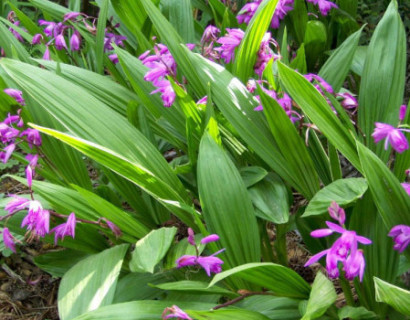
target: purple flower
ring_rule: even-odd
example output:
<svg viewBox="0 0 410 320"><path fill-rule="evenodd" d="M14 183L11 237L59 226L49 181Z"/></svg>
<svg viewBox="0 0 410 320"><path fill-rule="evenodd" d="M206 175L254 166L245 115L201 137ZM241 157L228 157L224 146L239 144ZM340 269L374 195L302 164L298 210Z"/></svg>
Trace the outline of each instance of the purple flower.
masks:
<svg viewBox="0 0 410 320"><path fill-rule="evenodd" d="M104 220L109 228L110 228L113 233L116 237L117 238L123 235L122 234L122 233L119 227L112 222L105 218L104 219Z"/></svg>
<svg viewBox="0 0 410 320"><path fill-rule="evenodd" d="M407 110L407 106L405 105L401 105L400 107L399 116L399 120L402 121L404 120Z"/></svg>
<svg viewBox="0 0 410 320"><path fill-rule="evenodd" d="M78 31L74 31L70 39L70 47L72 51L76 51L80 50L81 40L80 33L79 35Z"/></svg>
<svg viewBox="0 0 410 320"><path fill-rule="evenodd" d="M177 268L180 268L188 266L193 266L197 264L197 260L196 262L197 256L193 255L184 255L177 259L176 262Z"/></svg>
<svg viewBox="0 0 410 320"><path fill-rule="evenodd" d="M36 34L33 36L32 43L33 45L38 44L40 44L43 38L42 34L38 33L40 34Z"/></svg>
<svg viewBox="0 0 410 320"><path fill-rule="evenodd" d="M110 51L114 49L111 44L112 44L113 41L117 46L124 46L123 41L127 40L127 37L106 32L104 40L104 50L106 51Z"/></svg>
<svg viewBox="0 0 410 320"><path fill-rule="evenodd" d="M354 277L359 276L361 282L362 281L365 265L365 261L362 252L357 248L359 243L367 245L373 243L370 239L357 235L355 231L346 230L343 227L328 221L325 221L329 229L319 229L311 232L311 237L326 237L335 232L342 234L333 244L329 249L320 252L313 256L306 262L305 267L310 265L316 262L326 255L326 269L330 278L337 278L339 274L338 262L343 263L345 274L347 279L352 280ZM340 222L345 220L345 215L343 210L336 204L332 203L329 212L332 217Z"/></svg>
<svg viewBox="0 0 410 320"><path fill-rule="evenodd" d="M378 143L380 140L385 139L385 144L384 146L386 151L388 148L388 144L390 143L393 149L399 153L403 152L409 148L408 142L402 131L409 131L406 129L398 129L388 124L376 122L376 127L372 135L375 143Z"/></svg>
<svg viewBox="0 0 410 320"><path fill-rule="evenodd" d="M221 58L226 62L224 63L229 63L233 58L234 56L235 48L238 47L241 41L244 36L244 32L240 29L232 29L226 28L226 31L229 33L223 37L219 38L217 41L217 43L221 44L221 47L214 49L221 53Z"/></svg>
<svg viewBox="0 0 410 320"><path fill-rule="evenodd" d="M279 0L276 7L271 23L271 27L275 29L278 29L280 25L280 21L283 20L286 15L289 11L293 10L294 0Z"/></svg>
<svg viewBox="0 0 410 320"><path fill-rule="evenodd" d="M334 3L330 1L324 0L308 0L306 1L314 4L319 6L319 11L320 11L322 15L326 16L332 8L338 8L338 6Z"/></svg>
<svg viewBox="0 0 410 320"><path fill-rule="evenodd" d="M14 199L9 202L6 205L4 209L4 210L9 212L9 214L13 214L14 213L22 210L27 208L30 204L30 200L20 197L16 195L12 195L10 196Z"/></svg>
<svg viewBox="0 0 410 320"><path fill-rule="evenodd" d="M410 196L410 184L408 183L401 183L401 184L409 196Z"/></svg>
<svg viewBox="0 0 410 320"><path fill-rule="evenodd" d="M75 215L76 214L72 213L68 216L66 223L57 226L50 231L55 233L55 245L56 245L59 238L63 239L66 236L71 236L73 239L75 236L75 232L76 220Z"/></svg>
<svg viewBox="0 0 410 320"><path fill-rule="evenodd" d="M207 98L208 100L207 96L204 96L204 97L197 101L196 103L197 105L200 104L205 104L206 106L207 102Z"/></svg>
<svg viewBox="0 0 410 320"><path fill-rule="evenodd" d="M193 245L191 246L196 246L194 234L194 231L190 228L188 228L188 240L189 244Z"/></svg>
<svg viewBox="0 0 410 320"><path fill-rule="evenodd" d="M67 47L64 36L63 34L58 34L55 38L55 46L57 50L67 49Z"/></svg>
<svg viewBox="0 0 410 320"><path fill-rule="evenodd" d="M362 282L364 273L365 265L365 261L362 250L357 250L354 254L350 254L350 256L345 261L343 270L345 271L345 275L346 279L351 280L353 280L356 276L360 276L359 277L360 282Z"/></svg>
<svg viewBox="0 0 410 320"><path fill-rule="evenodd" d="M329 214L333 219L338 221L340 225L344 225L345 221L345 213L344 209L339 206L335 201L332 201L331 204L328 209Z"/></svg>
<svg viewBox="0 0 410 320"><path fill-rule="evenodd" d="M20 34L15 30L11 27L9 29L17 40L21 42L24 42L24 40ZM17 21L13 23L15 26L19 26L20 25L20 21Z"/></svg>
<svg viewBox="0 0 410 320"><path fill-rule="evenodd" d="M206 272L208 276L211 276L211 273L219 273L223 270L221 266L224 262L220 259L212 255L207 257L201 257L203 256L198 257L196 261Z"/></svg>
<svg viewBox="0 0 410 320"><path fill-rule="evenodd" d="M237 18L239 24L244 23L248 24L257 10L260 4L260 1L256 2L252 2L245 4L242 8L238 13Z"/></svg>
<svg viewBox="0 0 410 320"><path fill-rule="evenodd" d="M162 316L162 319L167 320L165 319L175 318L187 320L192 320L186 313L177 306L175 305L171 306L173 307L168 307L164 309ZM168 311L170 313L167 315Z"/></svg>
<svg viewBox="0 0 410 320"><path fill-rule="evenodd" d="M49 46L46 46L46 49L44 53L43 58L45 60L50 60L50 53Z"/></svg>
<svg viewBox="0 0 410 320"><path fill-rule="evenodd" d="M69 12L64 15L64 19L63 22L64 22L68 20L74 21L78 16L82 15L82 13L80 12Z"/></svg>
<svg viewBox="0 0 410 320"><path fill-rule="evenodd" d="M216 41L219 34L220 33L220 29L212 25L210 25L206 27L202 36L201 41L202 44L213 41Z"/></svg>
<svg viewBox="0 0 410 320"><path fill-rule="evenodd" d="M15 144L12 143L5 147L4 150L6 152L1 152L0 155L0 159L1 159L3 163L7 163L12 154L15 149Z"/></svg>
<svg viewBox="0 0 410 320"><path fill-rule="evenodd" d="M320 92L323 94L322 88L326 91L332 94L334 93L334 91L330 84L327 83L324 79L317 75L310 73L312 74L307 74L303 76L307 79L307 80L311 82L314 80L315 80L319 83L314 86L318 89L319 93Z"/></svg>
<svg viewBox="0 0 410 320"><path fill-rule="evenodd" d="M31 167L28 165L25 170L26 178L28 187L31 188L32 186L33 171Z"/></svg>
<svg viewBox="0 0 410 320"><path fill-rule="evenodd" d="M22 96L22 91L15 89L10 88L6 88L5 90L4 88L4 92L8 95L16 100L17 102L18 103L24 106L25 105L25 101Z"/></svg>
<svg viewBox="0 0 410 320"><path fill-rule="evenodd" d="M404 225L397 225L391 229L388 235L389 236L393 238L394 243L395 243L393 248L401 253L403 252L410 243L410 226Z"/></svg>
<svg viewBox="0 0 410 320"><path fill-rule="evenodd" d="M151 94L158 93L156 92L161 92L161 98L163 101L165 107L171 107L175 100L176 96L176 95L169 80L163 80L161 81L157 81L155 85L159 88L151 92Z"/></svg>
<svg viewBox="0 0 410 320"><path fill-rule="evenodd" d="M52 37L53 35L54 28L55 28L57 24L54 22L43 20L39 20L39 25L42 26L46 25L46 29L45 27L44 32L48 37Z"/></svg>
<svg viewBox="0 0 410 320"><path fill-rule="evenodd" d="M341 104L344 108L349 109L354 109L358 107L358 103L356 98L349 93L347 92L339 94L336 95L344 99L341 102Z"/></svg>
<svg viewBox="0 0 410 320"><path fill-rule="evenodd" d="M200 243L202 244L206 244L212 242L219 241L220 238L219 237L217 234L212 234L208 236L207 236L202 239L201 239Z"/></svg>
<svg viewBox="0 0 410 320"><path fill-rule="evenodd" d="M115 64L119 63L118 55L116 54L112 54L107 57L111 60L109 61L113 62Z"/></svg>
<svg viewBox="0 0 410 320"><path fill-rule="evenodd" d="M280 56L275 54L274 53L270 47L269 44L274 41L271 37L271 35L268 31L264 36L262 40L260 48L257 55L257 59L255 64L254 66L254 70L257 75L262 76L262 74L268 62L269 62L273 57L275 61Z"/></svg>
<svg viewBox="0 0 410 320"><path fill-rule="evenodd" d="M37 146L41 146L42 142L40 134L38 130L34 129L28 128L21 133L20 136L27 136L27 140L30 148L34 147L33 146L33 145Z"/></svg>
<svg viewBox="0 0 410 320"><path fill-rule="evenodd" d="M15 253L16 253L15 242L14 244L14 239L9 230L6 226L3 230L3 239L4 245L14 252Z"/></svg>

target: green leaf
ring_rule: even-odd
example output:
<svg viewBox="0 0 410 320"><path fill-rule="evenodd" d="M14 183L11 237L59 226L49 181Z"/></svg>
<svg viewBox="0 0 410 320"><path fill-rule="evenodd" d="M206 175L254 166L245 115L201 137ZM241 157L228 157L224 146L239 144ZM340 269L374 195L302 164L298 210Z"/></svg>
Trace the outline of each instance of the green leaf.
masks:
<svg viewBox="0 0 410 320"><path fill-rule="evenodd" d="M239 266L215 275L209 286L210 287L222 280L231 276L235 276L268 289L278 296L299 298L306 299L308 298L310 291L310 285L294 271L284 266L272 263L250 263Z"/></svg>
<svg viewBox="0 0 410 320"><path fill-rule="evenodd" d="M161 228L157 230L153 230L143 238L139 240L136 244L131 258L129 267L132 272L147 272L154 273L154 268L160 261L164 257L174 240L175 235L178 230L174 227L170 228Z"/></svg>
<svg viewBox="0 0 410 320"><path fill-rule="evenodd" d="M42 132L50 135L66 143L125 178L137 185L161 202L167 207L174 210L174 213L183 221L189 225L193 225L192 216L183 210L179 210L178 206L171 202L181 203L185 202L180 193L156 176L151 172L137 163L131 161L118 154L113 151L83 139L73 137L54 130L32 125L33 127Z"/></svg>
<svg viewBox="0 0 410 320"><path fill-rule="evenodd" d="M13 57L16 55L13 53L17 53L18 57L15 57L25 62L30 62L30 56L26 49L3 24L4 23L0 23L0 45L1 47L4 51L7 57Z"/></svg>
<svg viewBox="0 0 410 320"><path fill-rule="evenodd" d="M244 167L240 168L240 173L246 187L248 188L252 186L260 181L267 176L268 172L266 170L261 167L251 166L247 166L249 167Z"/></svg>
<svg viewBox="0 0 410 320"><path fill-rule="evenodd" d="M191 0L170 0L169 3L170 10L169 11L169 20L171 24L175 27L179 34L181 36L185 43L195 43L195 34L193 14L193 10L191 4Z"/></svg>
<svg viewBox="0 0 410 320"><path fill-rule="evenodd" d="M89 254L84 252L71 249L58 250L60 251L51 252L37 256L34 259L35 264L41 269L45 271L55 277L61 277L72 267L79 262L85 258L89 256Z"/></svg>
<svg viewBox="0 0 410 320"><path fill-rule="evenodd" d="M73 83L82 87L89 93L106 104L114 110L122 115L126 115L127 104L132 100L139 100L138 96L131 91L105 76L100 75L94 72L67 64L57 63L53 61L42 60L36 59L35 61L50 70L56 71L59 67L59 75Z"/></svg>
<svg viewBox="0 0 410 320"><path fill-rule="evenodd" d="M398 311L406 316L410 316L410 307L409 303L410 299L410 291L404 289L393 285L382 280L376 277L374 277L375 288L376 292L376 301L383 302L388 304Z"/></svg>
<svg viewBox="0 0 410 320"><path fill-rule="evenodd" d="M387 161L389 153L384 151L383 143L379 143L376 147L371 136L375 126L375 122L379 122L388 123L396 126L398 119L399 107L402 103L405 84L406 60L406 33L402 22L400 16L397 11L397 1L392 1L389 6L382 19L376 27L368 48L360 87L359 97L358 124L367 139L366 144L379 156L383 154L383 159Z"/></svg>
<svg viewBox="0 0 410 320"><path fill-rule="evenodd" d="M307 320L314 319L318 318L323 315L326 311L336 300L337 296L333 283L328 279L320 272L318 272L314 281L308 302L307 303L306 311L301 320Z"/></svg>
<svg viewBox="0 0 410 320"><path fill-rule="evenodd" d="M185 291L190 292L193 294L218 294L236 297L239 296L238 294L223 288L216 286L208 287L209 283L205 282L195 281L184 280L180 281L174 282L169 282L157 285L155 287L163 290L176 291Z"/></svg>
<svg viewBox="0 0 410 320"><path fill-rule="evenodd" d="M187 56L196 66L196 69L200 70L199 74L202 82L211 84L212 99L228 121L256 154L262 158L266 163L285 180L301 193L304 189L299 182L299 177L293 174L282 155L279 151L264 117L260 112L255 112L254 109L259 104L240 81L232 76L227 70L216 64L196 54L191 53L186 48ZM190 74L186 74L189 82L191 81L189 75Z"/></svg>
<svg viewBox="0 0 410 320"><path fill-rule="evenodd" d="M360 164L356 149L355 141L351 134L345 127L333 112L326 100L315 87L301 75L278 61L279 74L281 81L292 98L302 109L303 111L335 147L360 171Z"/></svg>
<svg viewBox="0 0 410 320"><path fill-rule="evenodd" d="M356 307L346 306L338 310L338 314L339 320L343 320L347 318L354 320L369 319L377 319L377 315L373 312L370 311L363 307Z"/></svg>
<svg viewBox="0 0 410 320"><path fill-rule="evenodd" d="M144 300L142 301L135 301L110 305L108 306L102 307L94 311L88 312L80 316L75 318L75 320L111 320L115 319L128 320L138 320L159 319L165 308L170 307L176 303L181 309L186 310L187 308L199 310L209 310L214 306L213 304L197 302L171 301L156 301Z"/></svg>
<svg viewBox="0 0 410 320"><path fill-rule="evenodd" d="M269 318L257 312L241 309L236 310L224 310L202 311L187 311L188 314L198 320L229 320L233 319L238 320L268 320Z"/></svg>
<svg viewBox="0 0 410 320"><path fill-rule="evenodd" d="M255 212L258 217L277 224L283 224L288 222L289 218L289 205L287 189L280 177L270 172L264 179L251 187L248 191L255 208Z"/></svg>
<svg viewBox="0 0 410 320"><path fill-rule="evenodd" d="M321 21L315 20L311 20L307 22L305 34L304 38L304 42L306 54L306 59L308 66L308 70L312 70L317 61L319 57L324 51L326 46L327 38L327 31L325 25Z"/></svg>
<svg viewBox="0 0 410 320"><path fill-rule="evenodd" d="M353 59L358 47L358 43L364 26L359 30L351 35L335 50L322 67L319 72L319 76L326 80L333 88L335 92L338 92L342 86L344 81L351 67Z"/></svg>
<svg viewBox="0 0 410 320"><path fill-rule="evenodd" d="M260 4L256 12L249 23L243 38L235 56L233 68L233 74L245 83L250 78L254 72L253 69L262 40L270 24L278 2L278 0L271 0L269 1L265 1Z"/></svg>
<svg viewBox="0 0 410 320"><path fill-rule="evenodd" d="M64 320L72 319L84 313L112 303L118 276L121 268L124 256L128 248L128 245L120 245L97 254L83 260L77 264L66 273L62 279L59 289L58 298L58 306L60 318Z"/></svg>
<svg viewBox="0 0 410 320"><path fill-rule="evenodd" d="M301 192L308 198L312 198L319 189L319 179L312 160L308 152L305 144L284 109L279 105L277 101L267 95L259 88L259 92L265 115L268 121L272 134L273 135L281 153L289 168L292 172L292 176L299 178L299 184L301 188Z"/></svg>
<svg viewBox="0 0 410 320"><path fill-rule="evenodd" d="M287 27L289 27L291 32L290 33L294 34L298 43L298 45L302 45L305 36L306 28L308 20L308 14L305 1L303 0L294 0L294 9L287 13L287 17L290 21L290 23L287 23Z"/></svg>
<svg viewBox="0 0 410 320"><path fill-rule="evenodd" d="M394 226L400 224L410 225L410 215L407 213L410 212L410 198L395 176L383 162L371 151L362 144L358 142L358 151L363 170L364 175L367 181L375 203L386 226L389 230Z"/></svg>
<svg viewBox="0 0 410 320"><path fill-rule="evenodd" d="M319 215L326 213L328 208L333 200L341 206L345 206L355 201L363 196L366 191L368 187L366 180L363 178L346 178L337 180L326 186L317 193L312 199L308 205L302 217L306 217L310 216Z"/></svg>
<svg viewBox="0 0 410 320"><path fill-rule="evenodd" d="M199 154L197 176L198 174L198 188L204 217L208 230L219 235L221 246L227 250L223 253L227 265L231 267L239 265L244 263L258 261L260 258L260 246L256 219L252 204L243 181L238 171L228 156L212 138L208 133L205 133L201 141Z"/></svg>
<svg viewBox="0 0 410 320"><path fill-rule="evenodd" d="M108 13L109 4L109 0L103 0L99 11L97 26L96 45L96 53L95 51L96 57L96 72L100 74L102 74L103 70L104 47L104 41L106 25Z"/></svg>

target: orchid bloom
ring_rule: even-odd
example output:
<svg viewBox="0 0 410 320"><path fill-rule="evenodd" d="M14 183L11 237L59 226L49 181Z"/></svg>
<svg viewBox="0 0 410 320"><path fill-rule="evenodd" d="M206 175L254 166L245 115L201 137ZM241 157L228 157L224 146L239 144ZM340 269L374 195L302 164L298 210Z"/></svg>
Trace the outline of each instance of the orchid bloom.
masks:
<svg viewBox="0 0 410 320"><path fill-rule="evenodd" d="M402 129L396 128L388 124L376 122L376 127L372 135L373 139L374 137L374 142L377 143L383 139L385 139L384 147L387 151L389 143L393 149L399 153L401 153L408 149L409 147L408 141L402 131L408 132L408 129Z"/></svg>
<svg viewBox="0 0 410 320"><path fill-rule="evenodd" d="M338 221L340 225L327 221L326 222L328 229L319 229L311 232L311 236L316 238L328 236L336 232L342 234L333 244L330 248L320 252L313 256L306 262L305 267L310 265L320 260L324 256L326 255L326 269L330 278L335 278L339 277L339 270L338 265L340 261L343 265L343 268L346 278L351 280L358 275L361 282L362 281L365 267L365 262L362 251L358 249L358 243L368 245L372 243L370 239L357 235L355 231L346 230L343 226L345 219L345 213L343 209L338 206L334 201L328 209L331 217Z"/></svg>
<svg viewBox="0 0 410 320"><path fill-rule="evenodd" d="M4 227L6 228L3 228L3 239L4 245L15 253L16 253L16 251L14 239L10 232L8 228Z"/></svg>
<svg viewBox="0 0 410 320"><path fill-rule="evenodd" d="M389 236L393 238L394 243L395 243L393 248L401 253L405 250L410 243L410 226L404 225L397 225L391 229L388 235Z"/></svg>
<svg viewBox="0 0 410 320"><path fill-rule="evenodd" d="M58 238L62 239L66 236L71 236L73 239L75 236L75 232L76 220L75 215L76 214L72 213L68 216L66 223L57 226L51 230L51 234L53 231L55 234L55 244L57 244Z"/></svg>
<svg viewBox="0 0 410 320"><path fill-rule="evenodd" d="M193 320L186 313L177 306L175 305L171 306L173 307L168 307L164 309L162 316L162 319L167 320L165 319L175 318L187 320Z"/></svg>

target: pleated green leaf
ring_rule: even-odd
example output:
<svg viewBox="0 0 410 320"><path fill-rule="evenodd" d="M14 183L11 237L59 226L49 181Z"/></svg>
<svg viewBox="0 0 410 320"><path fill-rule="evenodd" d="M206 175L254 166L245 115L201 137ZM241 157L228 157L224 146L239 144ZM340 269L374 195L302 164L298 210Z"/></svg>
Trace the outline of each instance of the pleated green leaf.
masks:
<svg viewBox="0 0 410 320"><path fill-rule="evenodd" d="M399 107L402 103L405 84L406 58L406 35L404 27L397 9L397 1L393 0L390 4L382 19L377 26L375 31L372 37L368 48L360 87L359 98L358 123L366 138L366 144L379 156L383 153L383 158L386 162L388 158L388 153L384 151L383 144L379 143L376 147L371 136L375 126L375 122L391 123L395 127L398 121Z"/></svg>
<svg viewBox="0 0 410 320"><path fill-rule="evenodd" d="M351 134L336 116L329 105L319 91L301 75L278 61L278 66L280 78L286 90L295 101L302 109L303 111L321 131L334 146L360 171L360 164L356 149L355 141Z"/></svg>
<svg viewBox="0 0 410 320"><path fill-rule="evenodd" d="M244 36L236 53L233 68L233 74L245 83L252 75L254 73L253 68L256 61L258 51L259 51L261 42L270 24L278 2L278 0L264 0L259 6L256 12L249 23Z"/></svg>
<svg viewBox="0 0 410 320"><path fill-rule="evenodd" d="M319 189L319 179L312 160L304 142L301 138L295 127L282 107L275 100L264 93L260 88L259 92L265 115L268 121L272 133L283 157L294 176L298 176L299 180L299 185L303 194L309 199L313 197Z"/></svg>
<svg viewBox="0 0 410 320"><path fill-rule="evenodd" d="M109 0L103 0L99 8L100 8L98 16L97 26L96 43L95 51L96 57L96 72L102 75L104 66L103 65L103 59L105 54L104 51L105 33L107 18L108 16Z"/></svg>
<svg viewBox="0 0 410 320"><path fill-rule="evenodd" d="M340 90L351 67L354 56L358 46L358 44L363 27L362 28L350 36L335 50L322 67L319 72L319 76L326 80L333 88L337 92Z"/></svg>
<svg viewBox="0 0 410 320"><path fill-rule="evenodd" d="M158 176L166 184L178 194L178 199L183 199L189 203L190 201L184 187L176 175L171 169L161 153L150 142L147 138L134 127L122 116L80 87L51 72L12 60L2 59L0 64L13 79L36 101L66 128L66 130L73 134L94 142L111 150L127 160L135 163L149 171L151 175Z"/></svg>
<svg viewBox="0 0 410 320"><path fill-rule="evenodd" d="M248 264L242 265L215 275L209 286L211 287L218 282L231 276L235 276L263 287L274 293L278 296L300 298L305 299L309 298L310 288L309 284L294 271L284 266L272 263L250 263Z"/></svg>
<svg viewBox="0 0 410 320"><path fill-rule="evenodd" d="M260 246L256 218L252 204L243 181L238 171L228 156L212 138L208 133L205 133L200 144L197 175L198 175L198 188L204 217L208 230L212 233L216 233L221 237L219 242L226 250L223 254L224 260L229 267L237 266L245 263L259 261L260 257Z"/></svg>
<svg viewBox="0 0 410 320"><path fill-rule="evenodd" d="M410 299L410 291L404 289L393 285L380 279L375 277L374 279L376 294L376 301L386 303L390 305L395 309L401 313L406 316L410 316L410 307L409 303Z"/></svg>
<svg viewBox="0 0 410 320"><path fill-rule="evenodd" d="M238 294L218 286L208 287L209 283L205 282L195 281L183 280L181 281L173 282L169 282L156 285L155 287L163 290L174 291L183 291L190 292L194 294L218 294L236 297L239 296Z"/></svg>
<svg viewBox="0 0 410 320"><path fill-rule="evenodd" d="M138 241L135 246L129 265L132 272L147 272L152 273L154 272L154 268L160 261L164 257L174 240L175 235L178 230L174 227L170 228L162 228L155 230L153 230L143 238Z"/></svg>
<svg viewBox="0 0 410 320"><path fill-rule="evenodd" d="M186 43L195 43L195 34L193 13L193 9L191 4L191 0L171 0L169 4L169 19L171 24L175 27L177 31L184 41Z"/></svg>
<svg viewBox="0 0 410 320"><path fill-rule="evenodd" d="M113 81L108 77L100 75L94 72L71 65L59 63L52 61L36 59L37 62L48 69L54 71L59 70L58 75L83 88L89 93L106 104L119 113L125 116L129 101L134 100L139 100L138 96L128 89Z"/></svg>
<svg viewBox="0 0 410 320"><path fill-rule="evenodd" d="M177 206L186 201L179 192L148 170L139 164L129 160L111 150L86 140L78 138L54 130L32 125L39 131L50 135L66 143L98 162L130 181L136 184L159 201L172 210L183 221L193 227L192 216L188 213Z"/></svg>
<svg viewBox="0 0 410 320"><path fill-rule="evenodd" d="M229 320L233 319L238 320L268 320L269 318L262 314L257 312L241 309L235 310L224 310L202 311L188 311L187 313L191 316L198 320Z"/></svg>
<svg viewBox="0 0 410 320"><path fill-rule="evenodd" d="M320 272L318 272L312 286L309 299L307 303L306 311L301 320L309 320L318 318L324 314L329 307L333 305L337 298L337 295L333 283L328 279Z"/></svg>
<svg viewBox="0 0 410 320"><path fill-rule="evenodd" d="M176 304L183 310L191 309L202 310L210 310L214 305L209 303L195 302L172 301L144 300L142 301L135 301L115 304L99 308L99 309L84 314L75 318L75 320L111 320L115 319L128 320L137 320L160 319L164 309L173 305Z"/></svg>
<svg viewBox="0 0 410 320"><path fill-rule="evenodd" d="M370 311L363 307L356 307L346 306L338 310L338 314L339 320L343 320L347 318L355 320L370 319L376 319L378 318L376 314L375 313Z"/></svg>
<svg viewBox="0 0 410 320"><path fill-rule="evenodd" d="M265 118L260 112L255 112L254 109L259 104L241 82L225 69L218 65L196 54L191 53L186 48L187 56L196 66L196 69L201 71L199 74L203 83L210 83L211 87L212 99L228 121L245 141L255 152L261 158L276 172L280 175L283 180L288 182L301 193L306 189L301 186L298 175L293 172L280 152L275 142ZM189 74L187 74L188 81L190 81Z"/></svg>
<svg viewBox="0 0 410 320"><path fill-rule="evenodd" d="M362 144L358 142L358 151L363 170L364 175L367 181L374 200L377 207L386 226L389 230L394 226L400 224L410 225L410 198L398 180L385 164L370 150Z"/></svg>
<svg viewBox="0 0 410 320"><path fill-rule="evenodd" d="M1 47L4 51L7 57L13 57L16 55L13 53L17 53L20 60L29 63L30 61L30 56L26 49L25 48L14 36L3 23L0 23L0 45Z"/></svg>
<svg viewBox="0 0 410 320"><path fill-rule="evenodd" d="M283 224L288 222L289 218L289 200L287 188L279 176L272 173L269 173L265 178L248 189L252 201L255 208L255 213L258 217L277 224Z"/></svg>
<svg viewBox="0 0 410 320"><path fill-rule="evenodd" d="M129 245L120 245L97 254L81 261L68 271L63 277L59 288L58 299L58 307L61 320L69 320L84 313L112 303L115 291L117 281L124 257Z"/></svg>
<svg viewBox="0 0 410 320"><path fill-rule="evenodd" d="M341 206L345 206L355 201L361 197L366 191L368 187L366 180L363 178L346 178L337 180L326 186L322 189L312 198L307 207L302 217L306 217L316 215L320 215L326 213L328 208L333 200Z"/></svg>

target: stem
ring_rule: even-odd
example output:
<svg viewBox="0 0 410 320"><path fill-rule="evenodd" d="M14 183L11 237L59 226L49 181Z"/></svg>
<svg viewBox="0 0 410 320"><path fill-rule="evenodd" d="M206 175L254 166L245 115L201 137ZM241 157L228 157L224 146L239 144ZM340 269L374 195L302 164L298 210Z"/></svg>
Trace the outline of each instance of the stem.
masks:
<svg viewBox="0 0 410 320"><path fill-rule="evenodd" d="M213 308L211 309L216 310L234 304L246 298L247 297L254 295L274 295L273 293L267 292L246 292L240 296L224 303L216 306Z"/></svg>
<svg viewBox="0 0 410 320"><path fill-rule="evenodd" d="M351 288L349 281L346 279L344 275L340 276L342 277L339 277L340 282L346 301L347 305L352 306L354 306L355 305Z"/></svg>
<svg viewBox="0 0 410 320"><path fill-rule="evenodd" d="M287 267L288 263L287 249L286 236L288 224L277 224L276 227L276 240L274 244L274 245L279 263Z"/></svg>
<svg viewBox="0 0 410 320"><path fill-rule="evenodd" d="M272 261L272 262L276 262L277 260L273 252L273 251L267 230L266 225L263 221L260 221L260 230L262 239L261 240L261 250L263 261L267 262Z"/></svg>

